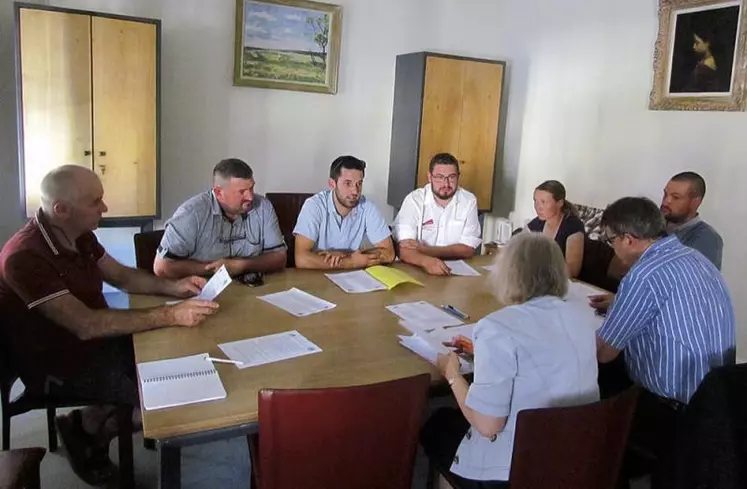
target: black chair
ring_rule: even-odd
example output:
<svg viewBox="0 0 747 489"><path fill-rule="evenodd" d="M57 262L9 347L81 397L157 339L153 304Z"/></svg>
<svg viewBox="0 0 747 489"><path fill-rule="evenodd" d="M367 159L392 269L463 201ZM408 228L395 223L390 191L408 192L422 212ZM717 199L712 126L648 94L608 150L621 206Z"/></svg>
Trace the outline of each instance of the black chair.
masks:
<svg viewBox="0 0 747 489"><path fill-rule="evenodd" d="M159 246L165 230L158 230L154 231L142 232L133 236L137 268L153 273L153 265L157 252Z"/></svg>
<svg viewBox="0 0 747 489"><path fill-rule="evenodd" d="M50 452L55 452L58 447L58 441L55 425L56 409L91 405L90 401L82 399L41 394L35 389L27 389L15 398L11 398L11 389L16 380L20 377L20 373L16 365L3 325L0 325L0 397L2 408L2 447L4 451L10 449L11 417L39 409L45 409L47 416L47 428ZM117 411L119 454L119 462L120 488L134 488L134 479L132 406L117 406Z"/></svg>

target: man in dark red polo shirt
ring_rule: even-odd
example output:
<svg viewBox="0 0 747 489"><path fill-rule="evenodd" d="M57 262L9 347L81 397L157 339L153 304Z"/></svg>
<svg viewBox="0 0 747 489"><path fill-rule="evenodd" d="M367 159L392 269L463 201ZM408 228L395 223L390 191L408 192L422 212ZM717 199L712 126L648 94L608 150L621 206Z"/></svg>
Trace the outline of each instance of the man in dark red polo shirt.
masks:
<svg viewBox="0 0 747 489"><path fill-rule="evenodd" d="M104 484L116 471L108 456L108 446L116 431L113 409L101 405L126 403L139 408L131 334L161 327L198 325L219 306L214 302L189 299L176 305L134 310L110 310L102 293L103 281L131 293L158 294L180 297L197 295L206 281L201 277L190 277L177 281L160 278L122 265L106 253L92 232L107 208L103 200L103 186L94 172L79 166L62 166L47 174L41 184L42 206L35 217L9 240L0 252L0 307L3 338L28 390L91 400L92 406L58 418L57 426L75 472L89 484Z"/></svg>

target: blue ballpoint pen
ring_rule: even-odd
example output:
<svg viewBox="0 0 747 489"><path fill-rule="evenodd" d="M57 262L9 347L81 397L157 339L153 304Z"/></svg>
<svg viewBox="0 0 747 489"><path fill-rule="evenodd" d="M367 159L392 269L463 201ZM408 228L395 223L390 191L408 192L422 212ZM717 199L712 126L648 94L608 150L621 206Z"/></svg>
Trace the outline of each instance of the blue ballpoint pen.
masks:
<svg viewBox="0 0 747 489"><path fill-rule="evenodd" d="M449 312L463 320L465 320L469 319L469 315L465 313L453 306L449 305L444 305L446 306L442 306L446 312Z"/></svg>

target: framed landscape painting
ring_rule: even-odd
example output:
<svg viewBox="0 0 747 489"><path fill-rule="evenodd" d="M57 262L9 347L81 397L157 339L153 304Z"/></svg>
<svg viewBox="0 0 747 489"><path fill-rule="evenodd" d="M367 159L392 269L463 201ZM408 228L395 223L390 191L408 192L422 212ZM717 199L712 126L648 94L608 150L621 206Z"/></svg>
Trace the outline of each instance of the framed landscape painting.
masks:
<svg viewBox="0 0 747 489"><path fill-rule="evenodd" d="M650 108L661 110L710 110L741 111L745 109L745 84L747 80L746 67L745 39L747 32L744 22L744 0L659 0L659 31L654 54L654 82L650 100Z"/></svg>
<svg viewBox="0 0 747 489"><path fill-rule="evenodd" d="M336 5L303 0L237 0L236 9L235 56L234 67L234 85L328 93L336 94L340 51L342 8Z"/></svg>

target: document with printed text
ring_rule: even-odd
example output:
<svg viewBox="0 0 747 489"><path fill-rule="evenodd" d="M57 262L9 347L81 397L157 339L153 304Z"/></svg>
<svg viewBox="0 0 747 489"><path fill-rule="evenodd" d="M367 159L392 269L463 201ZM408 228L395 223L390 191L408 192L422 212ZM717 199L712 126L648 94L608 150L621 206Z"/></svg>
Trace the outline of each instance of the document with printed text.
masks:
<svg viewBox="0 0 747 489"><path fill-rule="evenodd" d="M232 280L226 269L225 265L222 265L208 281L196 299L211 301L215 299L231 282Z"/></svg>
<svg viewBox="0 0 747 489"><path fill-rule="evenodd" d="M451 315L439 308L425 301L419 301L417 302L412 302L386 306L387 309L398 316L403 320L409 323L420 324L429 324L431 328L442 326L454 326L463 324L463 321Z"/></svg>
<svg viewBox="0 0 747 489"><path fill-rule="evenodd" d="M476 270L469 265L463 260L447 260L443 262L450 268L452 275L459 276L481 276L481 274Z"/></svg>
<svg viewBox="0 0 747 489"><path fill-rule="evenodd" d="M217 345L230 359L243 362L236 367L242 369L294 358L323 351L318 346L310 341L297 331L293 330L286 332L221 344Z"/></svg>
<svg viewBox="0 0 747 489"><path fill-rule="evenodd" d="M326 301L294 287L285 291L257 297L259 299L275 306L297 317L302 317L334 308L336 304Z"/></svg>

